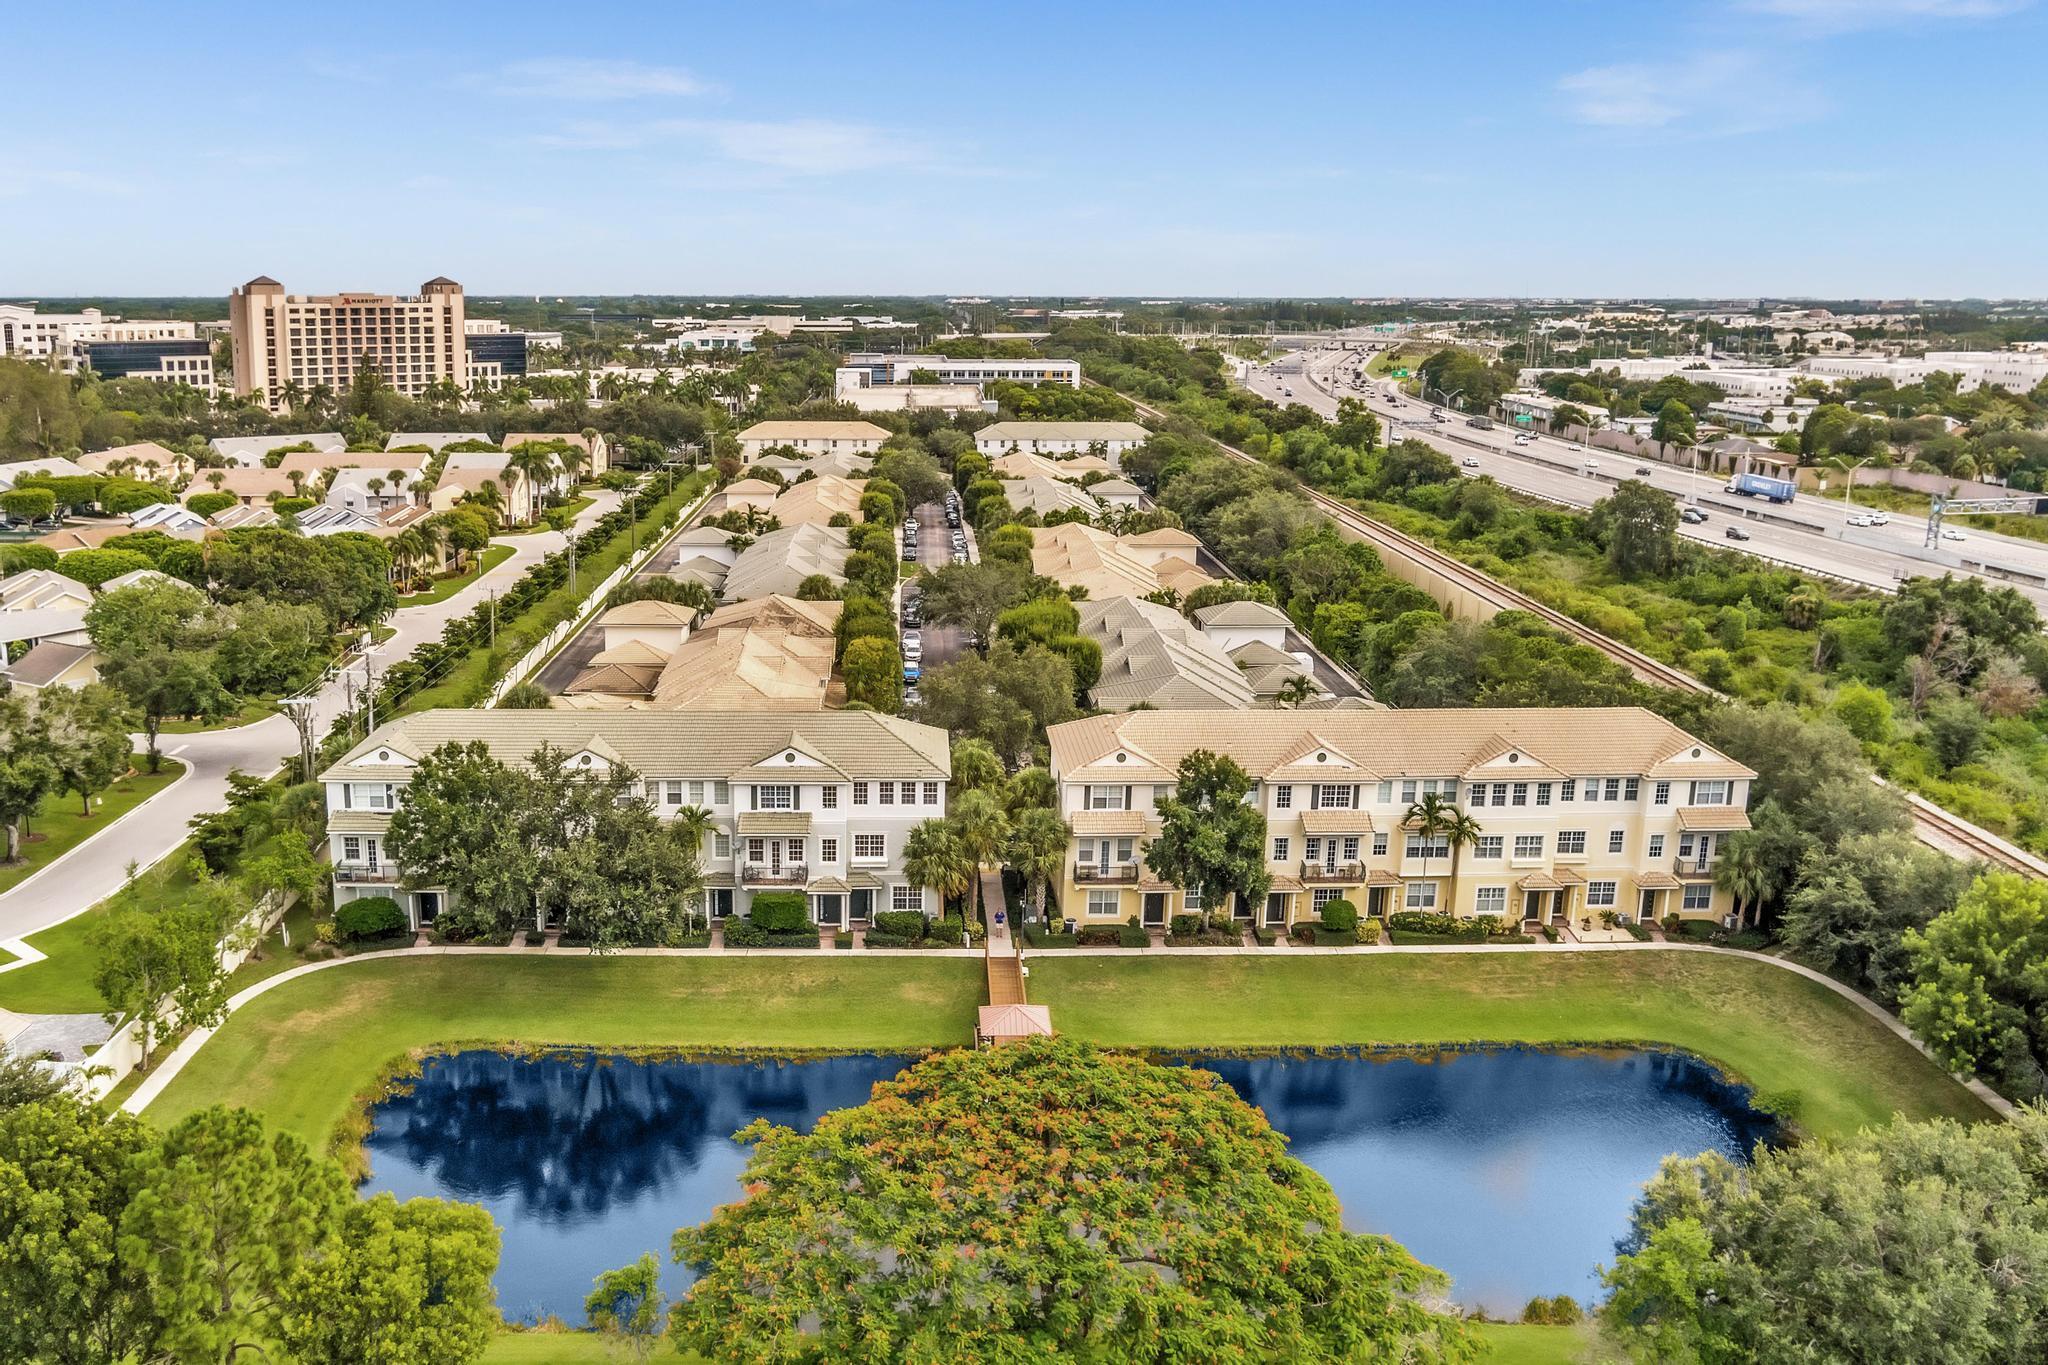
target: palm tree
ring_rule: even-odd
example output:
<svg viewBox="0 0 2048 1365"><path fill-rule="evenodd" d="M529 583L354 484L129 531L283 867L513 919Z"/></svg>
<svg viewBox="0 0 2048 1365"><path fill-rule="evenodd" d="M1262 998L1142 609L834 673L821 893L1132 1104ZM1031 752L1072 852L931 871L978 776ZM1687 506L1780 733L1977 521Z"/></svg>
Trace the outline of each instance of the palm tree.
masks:
<svg viewBox="0 0 2048 1365"><path fill-rule="evenodd" d="M672 821L673 825L684 837L701 859L705 838L715 829L715 820L711 811L705 807L692 805L679 808Z"/></svg>
<svg viewBox="0 0 2048 1365"><path fill-rule="evenodd" d="M955 791L964 792L996 788L1003 782L1004 766L992 746L980 739L966 738L955 742L951 748L952 778Z"/></svg>
<svg viewBox="0 0 2048 1365"><path fill-rule="evenodd" d="M528 484L529 518L538 515L543 482L550 477L555 467L553 454L537 443L528 442L512 452L508 458L508 467L518 471L524 476Z"/></svg>
<svg viewBox="0 0 2048 1365"><path fill-rule="evenodd" d="M1058 787L1050 772L1045 767L1031 766L1020 769L1010 777L1005 786L1004 796L1006 807L1014 821L1025 811L1033 808L1056 809L1058 802Z"/></svg>
<svg viewBox="0 0 2048 1365"><path fill-rule="evenodd" d="M982 918L980 875L981 868L997 861L1010 835L1010 822L997 792L991 789L967 791L956 800L950 817L963 850L971 857L975 865L972 906L975 918Z"/></svg>
<svg viewBox="0 0 2048 1365"><path fill-rule="evenodd" d="M426 554L423 534L416 528L407 528L390 539L389 546L395 561L405 567L400 571L408 586L416 575L419 564Z"/></svg>
<svg viewBox="0 0 2048 1365"><path fill-rule="evenodd" d="M1319 690L1313 678L1306 674L1297 673L1288 679L1278 692L1275 700L1283 707L1291 707L1298 706L1314 697Z"/></svg>
<svg viewBox="0 0 2048 1365"><path fill-rule="evenodd" d="M1740 831L1729 837L1715 866L1715 883L1733 895L1737 903L1741 926L1747 928L1760 921L1761 905L1776 887L1763 856L1762 842L1753 831Z"/></svg>
<svg viewBox="0 0 2048 1365"><path fill-rule="evenodd" d="M935 818L923 821L911 828L905 839L903 859L905 874L913 884L932 889L940 894L942 912L946 901L957 898L971 889L978 879L975 862L948 821Z"/></svg>
<svg viewBox="0 0 2048 1365"><path fill-rule="evenodd" d="M1007 864L1024 877L1035 915L1047 923L1046 887L1059 874L1071 839L1070 826L1055 810L1034 805L1017 813L1013 818L1006 853Z"/></svg>
<svg viewBox="0 0 2048 1365"><path fill-rule="evenodd" d="M1448 843L1451 860L1450 877L1454 891L1459 851L1462 845L1472 843L1479 837L1480 827L1477 821L1443 794L1427 792L1404 813L1404 827L1425 839L1427 848L1440 838Z"/></svg>

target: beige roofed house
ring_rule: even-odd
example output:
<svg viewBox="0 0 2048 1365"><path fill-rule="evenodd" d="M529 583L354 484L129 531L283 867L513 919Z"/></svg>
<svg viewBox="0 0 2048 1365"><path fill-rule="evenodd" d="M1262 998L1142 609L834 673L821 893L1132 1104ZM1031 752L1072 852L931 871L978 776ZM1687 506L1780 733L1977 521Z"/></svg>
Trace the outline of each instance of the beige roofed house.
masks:
<svg viewBox="0 0 2048 1365"><path fill-rule="evenodd" d="M725 577L721 595L729 602L779 594L793 597L804 580L816 574L841 582L850 550L850 528L808 524L769 531L740 553Z"/></svg>
<svg viewBox="0 0 2048 1365"><path fill-rule="evenodd" d="M339 432L308 433L216 438L209 441L210 448L230 465L245 467L261 466L265 455L282 446L294 446L310 443L316 450L338 452L346 451L347 442Z"/></svg>
<svg viewBox="0 0 2048 1365"><path fill-rule="evenodd" d="M787 446L807 454L844 453L874 453L890 435L886 429L869 422L853 420L776 420L756 423L737 434L743 460L754 458L770 447Z"/></svg>
<svg viewBox="0 0 2048 1365"><path fill-rule="evenodd" d="M1192 552L1175 538L1195 539L1184 532L1152 532L1142 536L1122 538L1083 524L1034 528L1033 571L1054 579L1064 586L1086 588L1091 599L1124 596L1145 597L1170 587L1184 595L1213 579L1194 564Z"/></svg>
<svg viewBox="0 0 2048 1365"><path fill-rule="evenodd" d="M567 433L507 432L500 444L509 451L524 443L557 441L565 442L583 452L586 458L579 472L582 478L594 478L609 470L609 445L601 432L591 439L579 432Z"/></svg>
<svg viewBox="0 0 2048 1365"><path fill-rule="evenodd" d="M1129 421L1002 421L985 426L976 433L976 449L986 455L998 455L1013 450L1031 454L1073 454L1100 453L1113 464L1118 463L1123 452L1145 442L1150 434L1140 423Z"/></svg>
<svg viewBox="0 0 2048 1365"><path fill-rule="evenodd" d="M844 515L857 524L860 520L859 503L865 487L864 481L858 482L830 475L824 475L793 484L773 500L768 510L785 526L814 523L828 523L834 515Z"/></svg>
<svg viewBox="0 0 2048 1365"><path fill-rule="evenodd" d="M1312 697L1323 695L1323 689L1316 682L1313 672L1288 653L1262 641L1255 640L1232 649L1227 656L1240 671L1261 704L1270 704L1283 695L1297 678L1306 678L1313 687Z"/></svg>
<svg viewBox="0 0 2048 1365"><path fill-rule="evenodd" d="M1095 705L1108 710L1126 710L1141 703L1161 708L1251 707L1255 694L1236 665L1172 608L1126 596L1079 602L1079 633L1102 646L1102 675L1089 693Z"/></svg>
<svg viewBox="0 0 2048 1365"><path fill-rule="evenodd" d="M169 476L188 471L193 463L190 458L151 441L144 441L81 454L76 462L87 471L98 474L123 474L146 480Z"/></svg>
<svg viewBox="0 0 2048 1365"><path fill-rule="evenodd" d="M285 471L258 467L239 467L223 470L202 471L184 493L188 499L195 494L216 491L233 494L245 505L263 504L281 497L310 496L319 476L302 474L297 484Z"/></svg>
<svg viewBox="0 0 2048 1365"><path fill-rule="evenodd" d="M1100 457L1085 455L1062 459L1027 453L998 454L990 460L991 470L998 479L1041 477L1077 481L1092 473L1115 475L1116 467Z"/></svg>
<svg viewBox="0 0 2048 1365"><path fill-rule="evenodd" d="M822 710L828 703L836 648L836 624L843 605L837 602L805 602L780 594L727 605L710 615L667 663L655 687L652 705L658 708L730 709L748 711Z"/></svg>
<svg viewBox="0 0 2048 1365"><path fill-rule="evenodd" d="M281 473L299 472L316 477L329 470L360 469L385 475L388 480L393 471L408 475L417 475L431 457L418 452L396 451L318 452L288 452L274 468Z"/></svg>
<svg viewBox="0 0 2048 1365"><path fill-rule="evenodd" d="M1087 486L1088 493L1108 506L1114 508L1135 508L1139 506L1144 496L1139 486L1123 478L1113 478L1098 481Z"/></svg>
<svg viewBox="0 0 2048 1365"><path fill-rule="evenodd" d="M807 456L794 456L786 454L767 454L748 462L747 469L762 471L773 470L781 475L785 483L791 483L807 472L820 477L830 475L845 478L865 479L873 463L872 456L855 452L836 452Z"/></svg>
<svg viewBox="0 0 2048 1365"><path fill-rule="evenodd" d="M1078 511L1093 516L1103 508L1090 493L1073 484L1056 479L1034 476L1003 482L1003 495L1014 509L1032 511L1042 518L1055 512Z"/></svg>

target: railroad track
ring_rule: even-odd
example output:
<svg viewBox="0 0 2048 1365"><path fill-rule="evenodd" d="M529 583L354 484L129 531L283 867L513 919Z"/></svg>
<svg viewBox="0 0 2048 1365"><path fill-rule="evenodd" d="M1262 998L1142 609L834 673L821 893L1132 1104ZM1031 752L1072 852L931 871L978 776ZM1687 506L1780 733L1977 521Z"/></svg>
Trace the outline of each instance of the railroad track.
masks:
<svg viewBox="0 0 2048 1365"><path fill-rule="evenodd" d="M1682 692L1717 696L1724 695L1682 670L1613 639L1562 612L1488 576L1423 541L1370 518L1336 498L1303 485L1300 491L1323 513L1368 541L1438 572L1501 609L1521 610L1537 617L1570 638L1593 647L1645 682ZM2047 862L1901 788L1914 821L1916 837L1924 844L1957 858L1975 858L2029 876L2048 877ZM1210 437L1211 443L1231 457L1250 464L1264 465L1256 456ZM1140 413L1165 422L1168 413L1125 395Z"/></svg>

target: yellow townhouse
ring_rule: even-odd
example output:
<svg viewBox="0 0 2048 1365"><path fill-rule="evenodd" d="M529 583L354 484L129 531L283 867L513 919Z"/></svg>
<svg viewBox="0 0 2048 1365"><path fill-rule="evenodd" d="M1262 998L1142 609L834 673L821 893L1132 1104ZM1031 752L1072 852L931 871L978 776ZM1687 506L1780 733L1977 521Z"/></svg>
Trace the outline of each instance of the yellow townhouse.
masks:
<svg viewBox="0 0 2048 1365"><path fill-rule="evenodd" d="M1277 926L1316 917L1320 905L1342 897L1375 918L1406 909L1562 924L1681 916L1722 920L1732 912L1732 898L1714 885L1714 870L1731 833L1745 828L1753 771L1642 708L1406 710L1162 710L1099 715L1050 728L1051 766L1074 837L1058 885L1060 914L1086 925L1137 918L1146 925L1164 925L1175 912L1202 910L1199 893L1166 883L1145 863L1145 846L1161 829L1156 805L1172 793L1180 760L1198 749L1229 756L1253 779L1250 800L1264 814L1270 891L1262 905L1233 905L1235 916ZM1467 843L1409 827L1408 810L1432 794L1473 819L1479 834Z"/></svg>

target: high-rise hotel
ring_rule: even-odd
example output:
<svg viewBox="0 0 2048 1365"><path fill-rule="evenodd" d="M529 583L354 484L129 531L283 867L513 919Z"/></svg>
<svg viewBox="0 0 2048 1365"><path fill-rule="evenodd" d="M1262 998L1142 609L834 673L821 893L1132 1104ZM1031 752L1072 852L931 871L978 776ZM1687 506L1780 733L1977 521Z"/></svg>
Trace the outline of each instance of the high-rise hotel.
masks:
<svg viewBox="0 0 2048 1365"><path fill-rule="evenodd" d="M428 281L411 297L361 293L314 296L290 296L278 281L262 275L230 293L229 309L234 351L234 391L259 395L274 410L283 408L287 384L304 393L322 384L338 393L349 385L362 358L368 356L388 383L405 395L414 396L438 380L466 383L465 302L461 285L442 276Z"/></svg>

